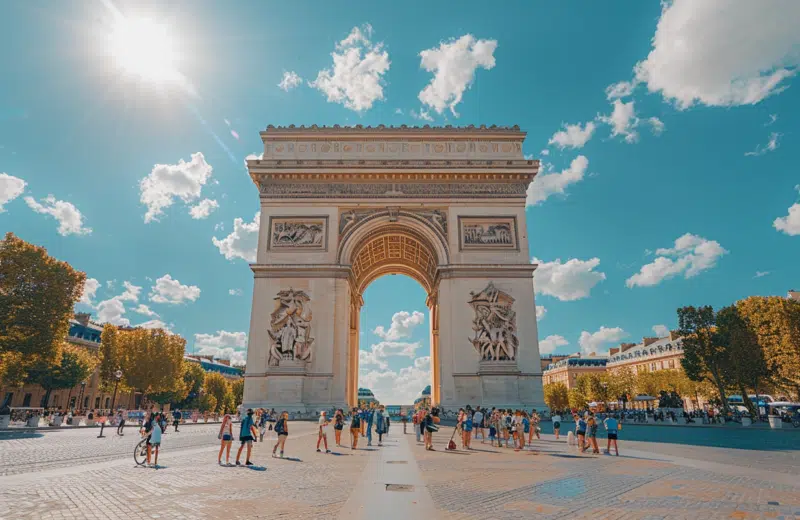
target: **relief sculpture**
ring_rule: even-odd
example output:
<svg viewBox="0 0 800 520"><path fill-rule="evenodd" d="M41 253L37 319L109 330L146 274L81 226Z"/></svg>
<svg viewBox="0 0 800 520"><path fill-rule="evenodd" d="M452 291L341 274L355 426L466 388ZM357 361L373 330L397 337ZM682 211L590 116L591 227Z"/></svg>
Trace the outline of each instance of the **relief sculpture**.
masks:
<svg viewBox="0 0 800 520"><path fill-rule="evenodd" d="M516 335L516 317L515 312L512 308L514 300L509 294L497 289L491 283L480 293L471 292L471 298L469 302L475 313L473 324L474 337L469 340L478 352L482 361L515 361L518 345L518 339Z"/></svg>
<svg viewBox="0 0 800 520"><path fill-rule="evenodd" d="M271 247L277 248L288 247L300 247L323 248L325 240L325 220L313 221L279 220L273 221L272 232Z"/></svg>
<svg viewBox="0 0 800 520"><path fill-rule="evenodd" d="M483 249L487 250L502 249L517 249L517 232L516 221L514 217L460 217L461 249Z"/></svg>
<svg viewBox="0 0 800 520"><path fill-rule="evenodd" d="M310 306L310 298L304 291L298 291L291 289L280 291L275 299L276 307L271 316L271 326L268 332L272 342L270 349L269 366L280 366L282 362L310 362L312 353L311 346L314 340L311 336L311 328L312 312Z"/></svg>

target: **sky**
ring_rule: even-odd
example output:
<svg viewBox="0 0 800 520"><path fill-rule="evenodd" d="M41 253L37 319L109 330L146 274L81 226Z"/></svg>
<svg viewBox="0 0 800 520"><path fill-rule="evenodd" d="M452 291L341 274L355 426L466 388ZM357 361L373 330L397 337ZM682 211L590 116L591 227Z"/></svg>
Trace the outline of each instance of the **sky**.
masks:
<svg viewBox="0 0 800 520"><path fill-rule="evenodd" d="M542 170L528 190L527 220L531 261L539 265L535 279L541 353L602 353L622 341L634 342L677 326L675 309L684 305L724 306L749 295L781 295L800 286L800 171L790 152L800 141L800 3L793 0L676 0L664 2L506 2L503 9L488 9L486 2L405 2L401 8L367 2L260 2L64 0L56 10L48 0L0 1L0 231L11 231L88 274L84 297L78 307L99 321L167 328L188 338L187 350L245 361L249 323L258 196L243 163L248 155L260 153L259 131L270 125L326 125L519 125L527 134L524 155L542 160ZM429 319L422 287L401 275L381 278L368 287L362 312L360 382L385 402L409 403L430 380Z"/></svg>

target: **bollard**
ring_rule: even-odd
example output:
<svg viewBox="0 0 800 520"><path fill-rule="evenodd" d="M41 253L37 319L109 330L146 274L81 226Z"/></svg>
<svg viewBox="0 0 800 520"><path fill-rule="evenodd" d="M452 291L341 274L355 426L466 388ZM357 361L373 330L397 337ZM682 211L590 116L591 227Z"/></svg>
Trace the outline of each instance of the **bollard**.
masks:
<svg viewBox="0 0 800 520"><path fill-rule="evenodd" d="M101 428L100 433L97 438L104 438L103 432L106 421L103 421L101 424Z"/></svg>

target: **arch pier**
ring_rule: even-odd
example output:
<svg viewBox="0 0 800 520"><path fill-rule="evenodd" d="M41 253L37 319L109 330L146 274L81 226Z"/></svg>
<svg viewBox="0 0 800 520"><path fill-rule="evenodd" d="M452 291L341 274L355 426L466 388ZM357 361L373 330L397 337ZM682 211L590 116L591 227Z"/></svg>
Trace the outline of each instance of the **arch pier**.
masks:
<svg viewBox="0 0 800 520"><path fill-rule="evenodd" d="M430 316L432 402L450 410L468 403L514 407L543 406L543 401L532 276L535 266L529 263L525 208L526 188L538 171L539 161L524 159L521 146L526 134L517 128L299 127L269 128L260 134L265 147L261 158L247 161L249 173L260 192L261 208L257 258L253 265L254 288L245 384L245 407L260 406L302 412L356 405L358 394L359 317L365 288L374 280L386 274L404 274L419 282L426 292Z"/></svg>

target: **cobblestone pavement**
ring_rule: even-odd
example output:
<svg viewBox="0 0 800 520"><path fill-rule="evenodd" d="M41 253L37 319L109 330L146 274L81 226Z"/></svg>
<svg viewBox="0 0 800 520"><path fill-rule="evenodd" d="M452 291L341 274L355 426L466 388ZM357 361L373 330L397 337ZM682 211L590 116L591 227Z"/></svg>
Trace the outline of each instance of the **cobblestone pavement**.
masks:
<svg viewBox="0 0 800 520"><path fill-rule="evenodd" d="M449 436L437 434L436 452L427 452L412 440L415 455L432 498L443 518L462 519L568 518L661 519L800 519L800 482L793 476L767 469L756 470L751 467L765 452L748 450L744 461L740 450L728 450L727 464L689 459L693 450L683 454L672 445L667 445L667 451L677 450L680 456L660 455L657 448L665 446L652 443L622 443L622 456L580 454L577 449L568 447L564 438L557 443L550 434L535 442L534 450L518 452L473 441L474 451L443 451ZM647 451L632 448L632 444L641 444Z"/></svg>
<svg viewBox="0 0 800 520"><path fill-rule="evenodd" d="M382 481L365 478L383 451L336 448L331 455L315 453L316 426L310 423L293 422L284 460L269 457L273 442L255 444L253 460L264 468L222 467L216 464L218 425L196 425L165 435L159 470L134 466L131 453L138 437L132 429L123 437L96 438L98 430L49 431L26 436L0 437L0 519L159 518L250 518L283 519L330 518L347 513L348 520L375 516L345 509L362 498L354 491L368 484L378 484L376 493L384 493ZM474 451L444 451L449 431L437 434L436 452L427 452L399 427L392 429L391 459L402 452L395 443L409 443L408 464L418 468L419 482L436 512L415 515L451 519L583 518L644 519L800 519L800 481L796 478L797 450L765 451L700 447L661 443L621 441L622 457L584 455L545 434L532 451L516 452L473 441ZM380 514L385 519L414 517L414 501L405 509L393 507ZM232 460L239 444L233 443Z"/></svg>
<svg viewBox="0 0 800 520"><path fill-rule="evenodd" d="M219 442L216 438L219 426L195 426L164 436L158 470L136 466L133 461L133 447L139 438L132 433L120 438L95 439L97 434L87 431L45 433L42 437L0 441L0 463L9 476L0 477L0 519L121 518L129 519L172 518L328 518L336 514L346 500L362 472L371 451L334 448L331 455L315 453L316 427L313 423L291 423L285 459L274 459L269 455L274 442L255 443L252 459L259 467L220 467L216 461ZM234 441L231 457L233 462L238 444ZM22 468L15 467L21 459L27 462ZM104 461L97 464L94 454Z"/></svg>

